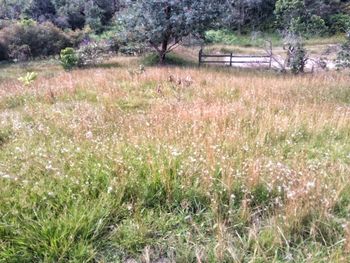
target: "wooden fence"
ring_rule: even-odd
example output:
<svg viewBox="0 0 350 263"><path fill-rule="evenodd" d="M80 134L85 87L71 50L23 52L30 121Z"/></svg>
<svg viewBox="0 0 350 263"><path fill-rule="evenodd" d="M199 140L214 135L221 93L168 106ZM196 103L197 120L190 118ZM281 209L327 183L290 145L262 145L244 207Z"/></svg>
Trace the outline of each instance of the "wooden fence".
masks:
<svg viewBox="0 0 350 263"><path fill-rule="evenodd" d="M203 64L223 64L231 67L235 64L269 64L269 68L271 68L272 62L272 56L254 55L234 55L233 53L227 54L218 55L208 54L204 54L202 48L199 52L199 67ZM207 58L211 59L215 58L219 60L207 60Z"/></svg>

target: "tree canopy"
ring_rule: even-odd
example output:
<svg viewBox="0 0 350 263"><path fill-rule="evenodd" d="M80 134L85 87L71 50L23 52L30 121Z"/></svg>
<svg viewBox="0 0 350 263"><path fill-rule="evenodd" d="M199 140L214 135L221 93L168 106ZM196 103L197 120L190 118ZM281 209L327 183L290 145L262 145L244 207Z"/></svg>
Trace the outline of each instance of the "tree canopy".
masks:
<svg viewBox="0 0 350 263"><path fill-rule="evenodd" d="M185 0L181 1L177 0L142 0L135 3L130 7L127 15L123 17L122 22L125 28L126 34L126 38L131 41L143 42L149 44L158 52L161 62L163 62L167 53L168 53L181 42L183 38L191 34L200 34L214 24L220 16L222 5L218 4L221 1L201 0Z"/></svg>

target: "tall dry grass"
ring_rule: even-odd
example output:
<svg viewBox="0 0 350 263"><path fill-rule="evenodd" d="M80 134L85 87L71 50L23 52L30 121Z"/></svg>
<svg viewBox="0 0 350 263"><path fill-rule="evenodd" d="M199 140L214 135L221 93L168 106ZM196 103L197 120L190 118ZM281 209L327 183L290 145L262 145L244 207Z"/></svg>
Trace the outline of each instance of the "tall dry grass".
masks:
<svg viewBox="0 0 350 263"><path fill-rule="evenodd" d="M348 229L350 198L349 178L350 148L350 107L349 76L337 72L300 76L285 76L266 71L259 72L209 68L150 67L144 72L138 72L138 59L118 58L118 67L78 70L71 72L56 71L52 74L42 76L28 88L10 76L0 84L0 148L0 219L0 260L7 262L30 261L123 262L132 259L148 262L313 262L323 261L344 262L348 261L349 233Z"/></svg>

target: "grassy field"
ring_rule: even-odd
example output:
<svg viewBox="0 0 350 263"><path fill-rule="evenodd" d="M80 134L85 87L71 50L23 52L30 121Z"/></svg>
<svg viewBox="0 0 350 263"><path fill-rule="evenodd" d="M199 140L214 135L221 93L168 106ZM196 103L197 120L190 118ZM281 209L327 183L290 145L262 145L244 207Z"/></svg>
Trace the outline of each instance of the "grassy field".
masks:
<svg viewBox="0 0 350 263"><path fill-rule="evenodd" d="M300 76L279 75L268 71L245 71L225 68L167 67L146 67L145 71L139 70L140 58L115 58L110 63L96 68L64 72L56 62L35 62L24 65L0 65L0 262L250 262L349 262L350 258L350 77L344 73L332 72ZM28 71L36 71L40 76L31 85L25 86L16 79Z"/></svg>

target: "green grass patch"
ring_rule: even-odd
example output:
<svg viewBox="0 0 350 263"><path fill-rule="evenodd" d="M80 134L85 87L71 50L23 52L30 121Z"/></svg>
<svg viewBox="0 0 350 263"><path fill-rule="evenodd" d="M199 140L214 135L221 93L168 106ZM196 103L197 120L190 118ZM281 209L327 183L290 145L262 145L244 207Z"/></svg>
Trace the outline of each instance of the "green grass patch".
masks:
<svg viewBox="0 0 350 263"><path fill-rule="evenodd" d="M273 45L282 45L282 40L278 35L272 34L267 35L259 34L255 36L253 35L239 35L236 33L225 30L211 30L206 32L205 36L206 42L213 44L221 44L237 46L246 47L261 47L265 45L267 40L272 41Z"/></svg>
<svg viewBox="0 0 350 263"><path fill-rule="evenodd" d="M198 65L193 61L189 60L183 57L173 53L169 53L166 57L164 64L164 65L171 66L192 67ZM146 66L155 66L159 65L159 57L156 53L153 53L146 55L141 61L142 64Z"/></svg>

